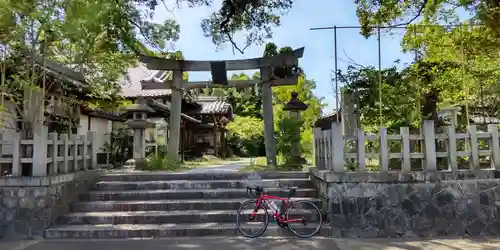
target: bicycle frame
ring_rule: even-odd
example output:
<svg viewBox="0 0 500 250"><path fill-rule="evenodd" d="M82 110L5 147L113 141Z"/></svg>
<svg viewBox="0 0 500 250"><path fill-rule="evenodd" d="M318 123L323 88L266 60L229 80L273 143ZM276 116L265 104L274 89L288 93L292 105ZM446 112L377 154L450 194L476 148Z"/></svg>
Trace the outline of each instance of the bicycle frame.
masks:
<svg viewBox="0 0 500 250"><path fill-rule="evenodd" d="M285 198L277 196L268 195L263 193L259 197L257 201L256 206L253 212L252 213L252 217L253 219L256 215L261 203L264 202L268 208L272 210L273 214L273 215L278 222L284 224L291 223L299 221L302 221L302 219L291 219L287 220L278 214L278 212L273 209L272 208L269 204L269 201L276 200L285 202L285 207L286 209L291 202L289 198Z"/></svg>

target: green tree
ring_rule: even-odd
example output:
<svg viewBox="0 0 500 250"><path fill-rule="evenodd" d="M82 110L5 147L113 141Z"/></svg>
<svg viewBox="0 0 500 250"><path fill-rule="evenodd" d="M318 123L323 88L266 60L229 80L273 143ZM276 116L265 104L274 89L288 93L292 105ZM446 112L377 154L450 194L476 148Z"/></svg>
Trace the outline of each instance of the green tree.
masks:
<svg viewBox="0 0 500 250"><path fill-rule="evenodd" d="M356 0L357 8L356 12L360 23L363 27L361 33L367 37L375 32L374 26L397 25L404 25L412 23L417 20L420 19L426 22L430 21L434 23L438 21L443 21L447 23L459 23L458 12L465 11L471 14L473 22L478 23L485 24L487 31L497 36L500 35L497 28L500 27L500 2L493 0L479 0L475 1L457 0L436 0L432 1L424 0L383 0L379 1L361 0Z"/></svg>
<svg viewBox="0 0 500 250"><path fill-rule="evenodd" d="M259 118L248 116L236 116L234 120L230 122L227 126L229 132L228 138L229 144L232 149L235 153L239 155L252 156L259 156L265 154L265 151L263 143L264 139L263 135L264 133L263 120Z"/></svg>
<svg viewBox="0 0 500 250"><path fill-rule="evenodd" d="M258 118L262 119L262 105L261 94L260 89L256 86L247 86L249 87L224 89L224 96L226 96L228 102L232 105L234 113L241 116L249 116ZM255 75L251 78L243 73L238 74L234 74L231 78L233 80L246 80L259 78L259 76Z"/></svg>
<svg viewBox="0 0 500 250"><path fill-rule="evenodd" d="M417 107L418 101L418 90L413 79L407 77L407 70L399 71L394 67L382 70L380 73L382 81L382 89L379 93L380 87L378 77L379 71L372 67L362 68L358 68L350 66L346 72L340 71L338 75L340 82L344 84L342 91L354 95L356 101L359 105L358 110L360 118L361 124L366 131L373 132L378 131L380 125L388 128L393 131L399 130L399 127L418 127L420 113ZM380 92L382 93L382 102L380 102ZM382 108L382 113L379 112Z"/></svg>
<svg viewBox="0 0 500 250"><path fill-rule="evenodd" d="M179 26L175 20L166 20L162 23L152 23L154 11L160 6L166 5L154 0L116 0L108 1L98 0L24 1L0 0L0 41L6 54L13 55L12 51L37 51L46 57L72 66L75 70L84 72L93 91L92 96L103 98L115 96L118 92L117 80L125 68L136 63L135 53L155 54L146 47L152 47L158 50L165 50L168 43L176 41L179 36ZM262 42L263 37L269 37L272 33L271 27L279 25L279 15L292 7L292 0L256 1L234 1L224 0L219 10L201 21L206 36L211 36L215 44L219 46L229 41L236 46L231 37L234 32L246 31L248 35L247 45ZM211 1L199 0L182 0L175 3L178 8L186 4L189 8L215 4Z"/></svg>

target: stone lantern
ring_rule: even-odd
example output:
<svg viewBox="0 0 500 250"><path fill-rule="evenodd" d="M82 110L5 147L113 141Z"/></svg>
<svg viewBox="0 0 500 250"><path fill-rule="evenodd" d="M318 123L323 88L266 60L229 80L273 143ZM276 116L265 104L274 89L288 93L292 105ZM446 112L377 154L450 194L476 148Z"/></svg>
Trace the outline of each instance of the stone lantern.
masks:
<svg viewBox="0 0 500 250"><path fill-rule="evenodd" d="M126 123L133 133L133 156L135 163L135 168L141 169L146 163L145 157L146 145L146 139L145 135L146 133L146 129L149 123L147 121L147 114L155 112L149 106L139 101L139 103L133 104L125 108L125 109L129 115L129 118Z"/></svg>
<svg viewBox="0 0 500 250"><path fill-rule="evenodd" d="M301 112L307 109L308 105L302 102L298 98L298 93L294 91L291 94L291 98L289 102L283 107L283 111L288 111L291 118L295 118L298 122L301 118ZM307 161L301 156L300 141L300 128L297 126L296 135L297 140L294 141L292 147L292 164L298 166L304 165Z"/></svg>
<svg viewBox="0 0 500 250"><path fill-rule="evenodd" d="M440 112L443 117L449 117L451 125L456 126L454 127L458 126L458 114L461 110L461 108L459 107L451 106L453 107L449 107L441 108Z"/></svg>

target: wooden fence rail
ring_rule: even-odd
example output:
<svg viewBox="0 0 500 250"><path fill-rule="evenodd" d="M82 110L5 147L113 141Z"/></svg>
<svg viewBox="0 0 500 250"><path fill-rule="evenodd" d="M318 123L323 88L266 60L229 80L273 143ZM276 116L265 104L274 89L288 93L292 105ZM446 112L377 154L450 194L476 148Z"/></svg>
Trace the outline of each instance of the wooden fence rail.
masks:
<svg viewBox="0 0 500 250"><path fill-rule="evenodd" d="M399 134L388 134L386 128L381 128L377 135L366 135L362 128L358 130L356 136L348 136L342 135L341 123L333 123L330 130L321 130L321 128L314 128L315 163L317 168L323 170L332 170L336 172L346 172L346 162L355 162L357 172L366 172L367 159L377 159L379 171L384 172L389 171L389 162L396 158L401 166L397 170L408 172L419 166L412 165L412 159L422 159L422 171L437 171L444 168L438 165L438 159L446 159L447 170L455 171L459 169L459 158L466 157L469 169L479 169L482 165L484 157L491 168L500 169L500 154L499 131L497 124L489 124L486 132L478 132L476 125L467 126L467 133L457 133L455 127L451 126L446 127L444 133L436 133L433 121L424 121L420 134L410 134L409 127L401 127ZM367 152L367 141L377 145L378 152ZM457 143L462 139L465 151L460 151ZM423 149L415 152L415 145L419 145ZM392 152L395 147L397 152ZM351 141L354 145L350 147Z"/></svg>
<svg viewBox="0 0 500 250"><path fill-rule="evenodd" d="M0 161L1 169L0 176L4 175L17 176L46 176L79 171L96 168L97 162L97 148L92 145L97 145L95 132L89 131L84 135L74 135L51 133L47 133L47 128L43 127L39 133L34 134L33 138L28 140L21 139L21 133L14 133L14 139L7 140L3 140L3 134L0 134L0 150L7 145L13 149L7 154L0 152Z"/></svg>

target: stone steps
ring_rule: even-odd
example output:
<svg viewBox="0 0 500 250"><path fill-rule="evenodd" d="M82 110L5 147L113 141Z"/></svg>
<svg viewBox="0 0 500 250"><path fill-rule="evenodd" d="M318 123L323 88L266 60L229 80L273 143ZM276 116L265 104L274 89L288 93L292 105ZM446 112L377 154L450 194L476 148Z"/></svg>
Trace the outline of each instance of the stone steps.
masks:
<svg viewBox="0 0 500 250"><path fill-rule="evenodd" d="M121 173L106 173L91 191L81 194L78 198L70 207L71 212L58 218L56 225L45 230L45 237L51 239L86 239L109 238L143 238L189 236L224 236L239 235L236 226L236 213L242 202L254 198L246 191L248 173L157 173L143 172ZM321 201L317 198L317 191L308 177L308 172L287 172L285 173L265 173L259 174L262 179L252 181L265 189L268 194L278 196L286 197L291 186L297 188L297 193L291 200L309 200L321 207ZM288 229L282 229L271 223L265 235L274 236L290 236ZM304 216L312 215L311 210L302 210L298 212ZM329 231L325 230L323 234Z"/></svg>
<svg viewBox="0 0 500 250"><path fill-rule="evenodd" d="M235 210L239 208L241 204L246 199L242 198L237 198L233 199L194 199L172 200L147 200L117 201L81 201L73 203L70 209L75 212L112 211L159 211L182 210ZM309 200L314 202L319 207L321 207L321 202L319 199L307 197L302 197L298 198L292 198L292 200Z"/></svg>
<svg viewBox="0 0 500 250"><path fill-rule="evenodd" d="M141 172L123 173L119 172L115 173L111 172L101 177L101 181L165 181L188 180L200 181L201 180L244 180L250 175L247 173L226 173L222 172L206 173L172 173L150 172ZM293 179L300 178L309 179L309 172L263 172L258 175L263 179Z"/></svg>
<svg viewBox="0 0 500 250"><path fill-rule="evenodd" d="M112 190L100 191L92 191L85 193L80 196L80 200L87 201L126 200L145 200L168 199L211 199L234 198L252 198L252 196L248 193L246 189L191 189L177 190L159 189L157 190L138 190L116 191ZM308 189L297 189L297 193L295 197L316 197L316 190L312 188ZM288 194L288 190L280 189L270 188L265 190L271 195L285 196Z"/></svg>
<svg viewBox="0 0 500 250"><path fill-rule="evenodd" d="M98 212L76 213L71 213L60 218L59 223L64 224L78 225L83 224L152 224L181 223L208 223L212 222L227 223L234 223L236 220L237 210L177 210L173 211L120 211ZM316 215L313 210L307 209L302 210L294 209L293 212L293 216L299 216L309 218ZM244 213L249 215L253 210L249 210ZM259 213L263 215L264 211L260 209Z"/></svg>
<svg viewBox="0 0 500 250"><path fill-rule="evenodd" d="M151 238L192 236L240 236L235 223L219 223L214 222L210 223L190 224L177 224L173 223L163 224L123 224L73 225L56 226L45 230L44 237L50 239L98 239L121 238ZM270 223L269 226L263 236L294 236L287 228L281 228L276 225ZM323 226L317 236L329 236L329 231L327 227ZM249 225L244 228L256 230L256 228ZM307 227L305 232L310 232L312 227Z"/></svg>
<svg viewBox="0 0 500 250"><path fill-rule="evenodd" d="M163 189L218 189L237 188L241 189L247 187L247 182L244 180L187 180L162 181L156 180L158 181L102 181L97 183L95 189L100 190L140 190ZM297 178L293 179L269 179L261 180L261 186L269 188L272 187L277 188L281 187L312 188L314 187L310 180L306 178Z"/></svg>

